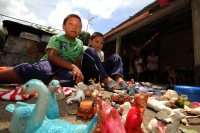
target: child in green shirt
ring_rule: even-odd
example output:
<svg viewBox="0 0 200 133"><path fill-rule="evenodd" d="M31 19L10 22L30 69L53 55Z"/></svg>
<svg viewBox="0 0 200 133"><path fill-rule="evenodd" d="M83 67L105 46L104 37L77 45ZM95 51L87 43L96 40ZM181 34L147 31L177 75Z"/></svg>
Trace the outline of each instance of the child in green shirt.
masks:
<svg viewBox="0 0 200 133"><path fill-rule="evenodd" d="M9 69L0 71L0 84L4 84L15 83L23 84L30 80L31 79L38 79L42 81L46 84L48 84L52 79L56 79L59 80L60 84L63 86L72 86L77 83L82 82L84 78L81 71L80 70L81 59L83 55L83 44L81 40L77 39L77 37L80 33L82 26L81 18L78 15L74 14L70 14L64 19L62 27L66 34L62 35L58 35L52 36L46 48L46 54L40 61L33 64L24 63Z"/></svg>

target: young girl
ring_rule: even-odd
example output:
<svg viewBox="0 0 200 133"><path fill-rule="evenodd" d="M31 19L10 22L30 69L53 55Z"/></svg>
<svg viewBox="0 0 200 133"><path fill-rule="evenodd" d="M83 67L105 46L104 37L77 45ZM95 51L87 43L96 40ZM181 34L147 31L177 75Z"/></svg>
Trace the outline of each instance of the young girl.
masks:
<svg viewBox="0 0 200 133"><path fill-rule="evenodd" d="M38 79L42 81L46 84L47 84L53 79L57 79L59 80L61 85L64 86L72 86L76 83L82 82L83 81L83 77L82 73L79 68L81 63L81 59L83 54L83 45L82 41L76 38L80 33L82 26L81 18L78 15L74 14L70 14L64 19L63 24L63 30L65 31L65 35L58 35L52 36L46 48L46 54L40 61L33 64L24 63L9 69L0 71L0 84L17 83L23 84L27 82L28 80L33 79Z"/></svg>
<svg viewBox="0 0 200 133"><path fill-rule="evenodd" d="M139 81L140 75L140 73L144 72L143 71L141 64L141 60L139 60L140 58L141 57L137 56L135 58L135 68L137 72L137 81Z"/></svg>
<svg viewBox="0 0 200 133"><path fill-rule="evenodd" d="M127 83L123 80L123 74L122 61L119 55L115 54L111 55L108 59L104 61L104 57L102 57L102 53L104 52L100 50L102 49L104 42L104 37L102 33L96 32L91 35L89 42L89 43L91 47L88 47L84 52L82 62L81 70L84 76L84 82L87 83L90 78L96 78L98 82L99 81L103 82L107 91L112 91L115 89L119 89L122 87L126 89L129 89L129 87Z"/></svg>

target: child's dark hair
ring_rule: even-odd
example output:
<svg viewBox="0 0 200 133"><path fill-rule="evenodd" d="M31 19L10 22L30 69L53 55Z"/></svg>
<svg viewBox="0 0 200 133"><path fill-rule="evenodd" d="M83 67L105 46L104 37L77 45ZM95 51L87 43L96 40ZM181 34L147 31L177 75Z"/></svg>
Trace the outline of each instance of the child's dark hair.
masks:
<svg viewBox="0 0 200 133"><path fill-rule="evenodd" d="M78 18L81 22L81 19L78 15L74 14L70 14L64 18L63 24L64 26L66 22L69 18L73 17Z"/></svg>
<svg viewBox="0 0 200 133"><path fill-rule="evenodd" d="M98 36L103 37L105 36L101 33L99 32L95 32L91 35L90 39L92 40L96 37Z"/></svg>

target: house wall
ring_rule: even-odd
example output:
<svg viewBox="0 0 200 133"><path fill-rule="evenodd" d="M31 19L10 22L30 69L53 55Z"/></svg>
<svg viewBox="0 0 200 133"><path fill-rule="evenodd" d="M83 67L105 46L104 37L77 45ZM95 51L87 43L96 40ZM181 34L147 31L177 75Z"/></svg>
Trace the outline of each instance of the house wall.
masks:
<svg viewBox="0 0 200 133"><path fill-rule="evenodd" d="M163 67L168 64L174 65L172 66L177 69L181 67L185 67L187 70L191 70L191 71L187 71L186 78L186 84L195 84L191 82L194 81L194 73L192 70L194 70L194 54L193 39L193 35L192 28L188 27L189 28L182 28L181 30L165 35L160 38L159 63L160 73L162 76ZM191 81L189 81L188 76L189 74L190 78Z"/></svg>
<svg viewBox="0 0 200 133"><path fill-rule="evenodd" d="M34 63L40 60L44 53L41 52L37 50L37 46L38 42L36 41L31 40L19 37L17 37L9 35L6 41L2 54L0 62L0 66L14 66L23 63Z"/></svg>

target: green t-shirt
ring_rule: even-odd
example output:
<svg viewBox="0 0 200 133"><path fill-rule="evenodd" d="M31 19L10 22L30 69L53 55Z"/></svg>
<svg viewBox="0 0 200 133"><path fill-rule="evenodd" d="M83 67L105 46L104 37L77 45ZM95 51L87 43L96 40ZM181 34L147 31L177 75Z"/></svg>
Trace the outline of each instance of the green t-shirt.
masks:
<svg viewBox="0 0 200 133"><path fill-rule="evenodd" d="M52 48L58 51L58 56L63 59L71 63L75 63L77 59L79 59L83 57L83 45L82 41L77 38L76 39L75 41L71 41L67 39L64 35L56 35L52 36L45 50L50 49L48 48ZM47 54L43 56L41 60L48 60L48 56Z"/></svg>

